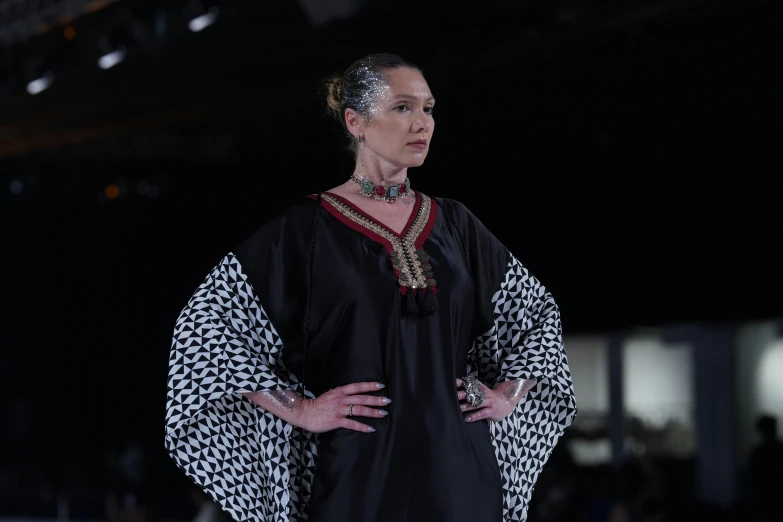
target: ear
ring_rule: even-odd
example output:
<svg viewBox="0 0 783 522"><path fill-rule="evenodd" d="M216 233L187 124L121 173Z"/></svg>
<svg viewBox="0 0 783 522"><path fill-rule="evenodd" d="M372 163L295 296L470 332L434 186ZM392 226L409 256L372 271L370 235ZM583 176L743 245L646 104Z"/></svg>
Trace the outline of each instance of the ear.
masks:
<svg viewBox="0 0 783 522"><path fill-rule="evenodd" d="M358 113L354 110L349 108L345 110L345 115L344 115L347 128L357 139L362 135L364 128L364 118Z"/></svg>

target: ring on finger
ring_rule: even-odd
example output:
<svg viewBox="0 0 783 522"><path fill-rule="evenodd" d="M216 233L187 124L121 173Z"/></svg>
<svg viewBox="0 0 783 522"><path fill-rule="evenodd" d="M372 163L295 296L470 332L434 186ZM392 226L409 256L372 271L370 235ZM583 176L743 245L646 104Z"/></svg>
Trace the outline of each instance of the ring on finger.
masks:
<svg viewBox="0 0 783 522"><path fill-rule="evenodd" d="M470 376L462 378L462 380L466 395L466 401L472 406L477 408L484 402L485 393L480 383L476 377Z"/></svg>
<svg viewBox="0 0 783 522"><path fill-rule="evenodd" d="M353 404L349 405L348 417L352 417L352 409L353 405L351 405Z"/></svg>

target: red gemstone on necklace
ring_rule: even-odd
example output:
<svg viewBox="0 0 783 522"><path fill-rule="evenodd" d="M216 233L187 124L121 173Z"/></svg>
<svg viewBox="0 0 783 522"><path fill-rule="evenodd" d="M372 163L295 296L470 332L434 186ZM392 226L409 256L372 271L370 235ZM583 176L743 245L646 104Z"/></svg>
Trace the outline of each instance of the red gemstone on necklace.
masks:
<svg viewBox="0 0 783 522"><path fill-rule="evenodd" d="M375 190L376 195L380 196L384 196L386 192L385 188L381 186L377 186Z"/></svg>
<svg viewBox="0 0 783 522"><path fill-rule="evenodd" d="M405 184L401 184L403 185L400 185L399 190L400 193L405 193L407 189L407 188Z"/></svg>

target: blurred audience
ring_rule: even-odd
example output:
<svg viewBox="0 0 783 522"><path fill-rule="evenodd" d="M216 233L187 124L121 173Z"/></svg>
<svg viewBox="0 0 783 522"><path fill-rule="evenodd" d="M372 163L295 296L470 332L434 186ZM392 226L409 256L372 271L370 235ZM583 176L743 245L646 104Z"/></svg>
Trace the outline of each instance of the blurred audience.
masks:
<svg viewBox="0 0 783 522"><path fill-rule="evenodd" d="M695 497L695 461L674 451L667 457L648 450L650 437L657 436L638 419L633 420L633 437L640 439L635 448L646 448L617 465L579 466L572 458L567 440L557 446L542 474L530 505L528 522L689 522L694 520L756 522L783 522L783 510L777 497L783 485L783 443L778 437L776 419L764 415L756 422L760 441L752 451L743 470L743 487L736 505L729 510L700 504ZM230 517L176 470L159 447L157 453L153 447L128 434L120 435L127 440L124 445L105 452L103 460L95 464L67 459L60 463L35 458L35 439L19 437L21 427L17 424L2 434L6 451L0 465L0 516L19 516L66 520L104 520L108 522L230 522ZM582 433L575 429L568 437L593 439L604 435L601 430ZM31 422L28 415L19 415L26 426Z"/></svg>
<svg viewBox="0 0 783 522"><path fill-rule="evenodd" d="M777 427L777 421L773 416L763 415L757 419L756 428L761 440L751 451L744 471L743 498L749 513L748 522L783 522L783 498L781 494L783 490L783 442L778 438Z"/></svg>

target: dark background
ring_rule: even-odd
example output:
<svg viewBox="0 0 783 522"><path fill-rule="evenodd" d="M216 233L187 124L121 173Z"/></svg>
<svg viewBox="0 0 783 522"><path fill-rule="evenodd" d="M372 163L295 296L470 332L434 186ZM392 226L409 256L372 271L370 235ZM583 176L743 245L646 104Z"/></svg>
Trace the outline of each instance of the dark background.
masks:
<svg viewBox="0 0 783 522"><path fill-rule="evenodd" d="M0 368L7 419L20 409L28 412L23 448L5 444L5 460L43 469L51 486L74 474L98 488L96 475L72 470L98 470L133 435L150 452L151 480L162 504L190 509L181 492L187 481L168 459L163 448L163 415L168 352L174 320L194 289L221 256L296 198L342 183L354 167L337 126L326 117L319 80L371 52L396 52L421 66L437 99L435 136L426 165L410 173L415 190L461 200L550 288L561 306L565 334L604 333L636 327L698 321L723 324L778 316L782 312L779 241L781 105L779 5L760 1L502 2L463 3L371 2L348 17L315 26L296 2L223 2L217 23L196 35L187 31L181 3L155 3L166 16L167 30L155 35L153 3L127 0L64 23L52 21L37 34L6 36L0 55L0 203L5 218L2 350ZM96 67L99 37L129 37L127 60L107 72ZM37 63L56 72L51 88L33 97L23 90ZM106 186L117 184L120 197L107 199ZM68 24L76 30L74 40L62 36ZM156 186L154 197L144 193L144 184Z"/></svg>

